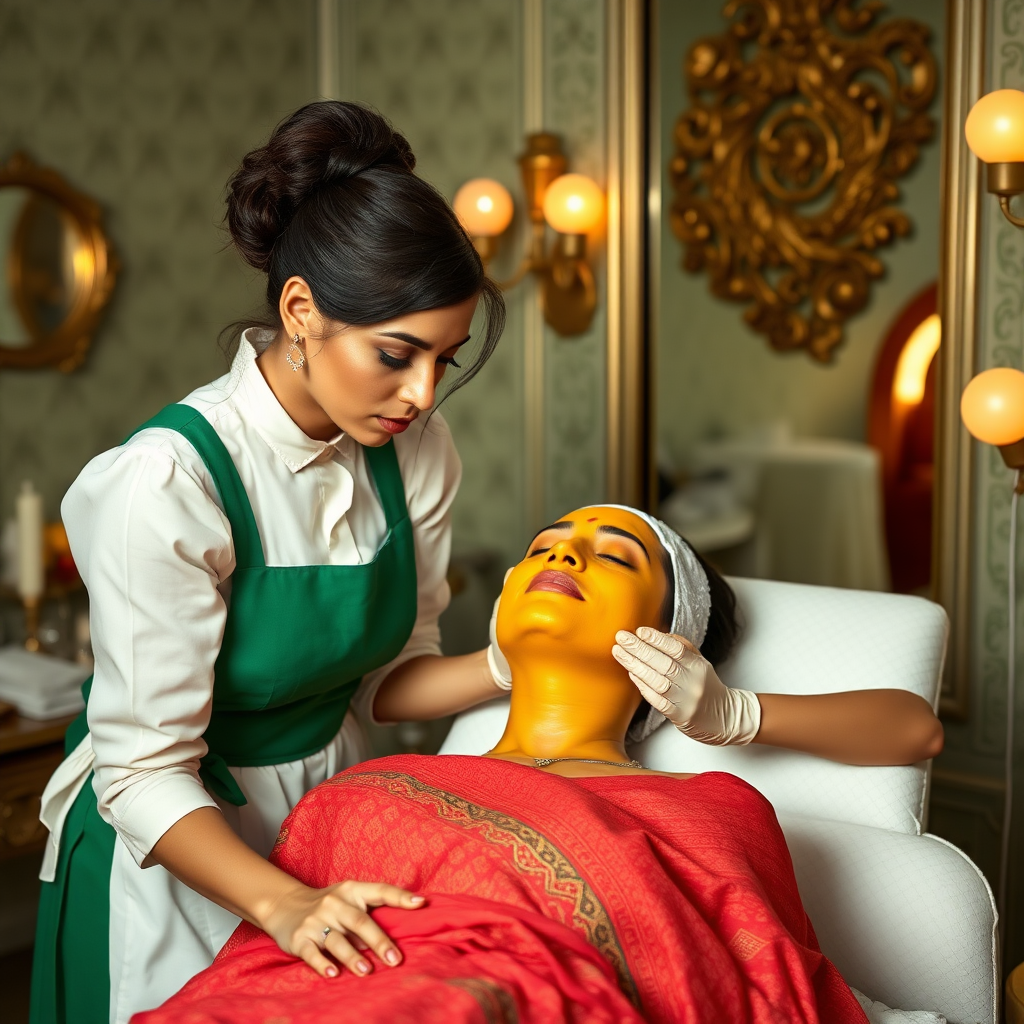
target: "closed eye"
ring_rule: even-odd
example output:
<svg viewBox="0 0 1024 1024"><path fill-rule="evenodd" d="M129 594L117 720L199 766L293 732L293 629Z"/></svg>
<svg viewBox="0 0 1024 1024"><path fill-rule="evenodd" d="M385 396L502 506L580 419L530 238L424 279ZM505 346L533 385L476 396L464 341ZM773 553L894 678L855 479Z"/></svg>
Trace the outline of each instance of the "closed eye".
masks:
<svg viewBox="0 0 1024 1024"><path fill-rule="evenodd" d="M635 566L627 561L610 554L600 554L598 557L608 560L635 571Z"/></svg>
<svg viewBox="0 0 1024 1024"><path fill-rule="evenodd" d="M529 553L528 557L532 557L536 555L544 553L550 550L550 547L544 547L542 548L537 548Z"/></svg>
<svg viewBox="0 0 1024 1024"><path fill-rule="evenodd" d="M378 350L380 360L383 365L389 369L398 370L407 368L411 365L411 361L407 358L404 359L393 356L382 350Z"/></svg>

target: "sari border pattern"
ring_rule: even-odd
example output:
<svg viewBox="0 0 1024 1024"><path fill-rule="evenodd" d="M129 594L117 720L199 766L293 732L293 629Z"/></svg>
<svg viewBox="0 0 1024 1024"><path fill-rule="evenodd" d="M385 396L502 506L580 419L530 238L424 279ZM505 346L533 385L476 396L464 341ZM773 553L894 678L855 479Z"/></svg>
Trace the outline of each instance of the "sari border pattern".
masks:
<svg viewBox="0 0 1024 1024"><path fill-rule="evenodd" d="M574 925L612 966L618 977L620 988L634 1006L640 1007L639 992L633 979L611 918L592 888L566 854L544 834L511 815L477 804L466 798L428 784L406 773L382 771L365 773L346 773L326 781L323 785L358 784L383 789L392 794L432 808L439 818L451 825L478 830L485 841L509 849L517 870L541 879L546 893L554 899L566 901L572 906L571 918ZM275 849L287 838L284 832Z"/></svg>

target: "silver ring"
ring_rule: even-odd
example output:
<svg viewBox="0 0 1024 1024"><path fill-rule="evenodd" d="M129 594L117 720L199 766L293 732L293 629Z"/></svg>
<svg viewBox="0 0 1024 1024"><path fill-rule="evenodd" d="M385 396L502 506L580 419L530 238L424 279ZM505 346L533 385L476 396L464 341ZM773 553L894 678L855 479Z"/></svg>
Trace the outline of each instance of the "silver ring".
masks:
<svg viewBox="0 0 1024 1024"><path fill-rule="evenodd" d="M326 926L322 931L323 940L326 941L327 937L332 930L330 926Z"/></svg>

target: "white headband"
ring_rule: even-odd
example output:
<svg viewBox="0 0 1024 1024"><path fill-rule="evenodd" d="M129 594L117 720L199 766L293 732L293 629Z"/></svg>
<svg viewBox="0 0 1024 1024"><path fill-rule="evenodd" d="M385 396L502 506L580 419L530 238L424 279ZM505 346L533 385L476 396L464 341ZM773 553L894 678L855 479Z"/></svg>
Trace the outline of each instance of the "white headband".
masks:
<svg viewBox="0 0 1024 1024"><path fill-rule="evenodd" d="M711 605L710 587L707 575L690 546L666 524L641 510L621 505L603 505L594 507L614 508L632 513L648 524L656 535L667 553L673 570L674 602L671 632L685 638L699 648L706 637ZM630 728L628 739L631 743L640 743L667 719L651 706L646 719Z"/></svg>

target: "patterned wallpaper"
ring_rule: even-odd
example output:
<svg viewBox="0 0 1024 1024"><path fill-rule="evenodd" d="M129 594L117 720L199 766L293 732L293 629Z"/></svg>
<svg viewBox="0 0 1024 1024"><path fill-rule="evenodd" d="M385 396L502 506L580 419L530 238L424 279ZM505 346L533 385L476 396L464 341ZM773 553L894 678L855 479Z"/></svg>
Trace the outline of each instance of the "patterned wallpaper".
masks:
<svg viewBox="0 0 1024 1024"><path fill-rule="evenodd" d="M117 443L133 427L164 405L224 371L225 362L216 339L221 328L258 304L261 286L225 244L221 226L223 184L244 153L263 139L282 114L314 97L313 0L163 0L159 3L124 3L117 0L5 0L0 7L0 160L23 148L39 162L53 167L100 202L123 269L112 302L85 367L69 376L54 371L0 372L0 519L12 514L15 491L23 478L33 478L44 494L47 515L56 518L64 491L89 457Z"/></svg>

